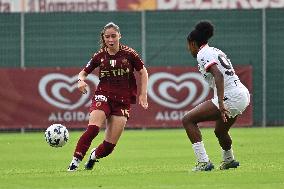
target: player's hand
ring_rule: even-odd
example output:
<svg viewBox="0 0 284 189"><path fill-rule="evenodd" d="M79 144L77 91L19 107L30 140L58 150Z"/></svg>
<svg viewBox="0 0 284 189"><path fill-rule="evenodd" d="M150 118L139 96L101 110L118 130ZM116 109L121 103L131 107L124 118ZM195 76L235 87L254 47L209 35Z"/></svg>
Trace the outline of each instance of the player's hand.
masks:
<svg viewBox="0 0 284 189"><path fill-rule="evenodd" d="M221 119L222 117L223 122L227 122L227 118L230 112L225 108L223 103L219 103L219 110L221 114Z"/></svg>
<svg viewBox="0 0 284 189"><path fill-rule="evenodd" d="M88 93L87 92L86 88L87 86L86 82L82 80L79 80L77 84L78 89L84 94Z"/></svg>
<svg viewBox="0 0 284 189"><path fill-rule="evenodd" d="M145 109L149 108L148 107L147 95L146 94L143 94L139 95L139 104Z"/></svg>

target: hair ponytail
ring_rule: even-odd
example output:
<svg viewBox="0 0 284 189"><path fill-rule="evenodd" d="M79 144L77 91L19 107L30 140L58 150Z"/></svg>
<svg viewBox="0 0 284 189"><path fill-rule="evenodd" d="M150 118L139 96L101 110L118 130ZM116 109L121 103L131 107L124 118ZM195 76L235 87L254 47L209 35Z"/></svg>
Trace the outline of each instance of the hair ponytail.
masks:
<svg viewBox="0 0 284 189"><path fill-rule="evenodd" d="M201 21L196 25L194 30L189 34L187 38L188 42L192 41L196 41L198 45L198 46L202 46L204 44L208 43L208 40L213 36L214 32L214 26L208 21Z"/></svg>

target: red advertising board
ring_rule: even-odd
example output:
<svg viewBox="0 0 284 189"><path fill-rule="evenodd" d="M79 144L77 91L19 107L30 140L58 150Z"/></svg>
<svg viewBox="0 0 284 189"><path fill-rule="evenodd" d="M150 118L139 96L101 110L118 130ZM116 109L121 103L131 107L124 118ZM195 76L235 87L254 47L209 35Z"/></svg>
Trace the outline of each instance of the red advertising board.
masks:
<svg viewBox="0 0 284 189"><path fill-rule="evenodd" d="M284 4L283 0L116 0L117 10L121 11L126 10L130 11L149 10L193 10L224 9L222 10L229 9L253 9L276 8L283 8Z"/></svg>
<svg viewBox="0 0 284 189"><path fill-rule="evenodd" d="M193 10L224 9L254 9L277 8L284 8L284 0L0 0L0 12L44 12L85 12L108 11L130 11L153 10Z"/></svg>
<svg viewBox="0 0 284 189"><path fill-rule="evenodd" d="M117 10L123 11L127 10L128 11L132 11L149 10L158 10L157 7L157 1L155 0L117 0Z"/></svg>
<svg viewBox="0 0 284 189"><path fill-rule="evenodd" d="M206 84L201 75L195 67L153 67L148 69L149 75L148 100L150 105L147 111L138 106L134 108L131 114L132 118L128 123L134 127L140 127L144 125L148 127L181 127L181 120L184 114L200 103L213 97L213 91L209 89L208 85ZM240 79L252 94L252 68L249 66L236 67L235 70ZM251 126L253 121L252 108L252 102L244 113L238 119L235 125L240 126ZM209 122L199 125L202 126L212 126L213 122Z"/></svg>
<svg viewBox="0 0 284 189"><path fill-rule="evenodd" d="M30 68L28 69L0 69L0 83L2 87L0 89L0 129L33 128L44 128L53 123L61 123L65 125L69 128L85 128L88 122L88 108L90 104L93 92L99 81L98 77L94 74L89 74L87 82L88 84L88 94L82 95L77 89L77 78L80 68L63 68L59 69L51 68ZM152 67L148 68L149 76L148 96L149 106L149 110L144 110L137 105L133 105L130 114L130 118L127 125L132 128L143 128L152 127L156 128L165 127L181 127L181 118L186 112L201 102L212 97L212 93L195 67ZM249 66L236 67L236 71L242 81L249 89L252 93L252 68ZM252 125L252 103L239 118L236 125L241 126L248 126ZM210 126L210 123L206 123L202 126Z"/></svg>

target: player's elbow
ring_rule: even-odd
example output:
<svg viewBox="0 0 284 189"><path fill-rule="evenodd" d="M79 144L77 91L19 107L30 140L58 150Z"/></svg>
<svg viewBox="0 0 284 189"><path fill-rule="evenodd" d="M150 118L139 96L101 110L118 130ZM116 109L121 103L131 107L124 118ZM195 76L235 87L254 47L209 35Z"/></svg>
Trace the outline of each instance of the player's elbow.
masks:
<svg viewBox="0 0 284 189"><path fill-rule="evenodd" d="M143 69L142 68L139 72L142 77L144 76L144 77L148 78L148 73L146 68L144 66Z"/></svg>

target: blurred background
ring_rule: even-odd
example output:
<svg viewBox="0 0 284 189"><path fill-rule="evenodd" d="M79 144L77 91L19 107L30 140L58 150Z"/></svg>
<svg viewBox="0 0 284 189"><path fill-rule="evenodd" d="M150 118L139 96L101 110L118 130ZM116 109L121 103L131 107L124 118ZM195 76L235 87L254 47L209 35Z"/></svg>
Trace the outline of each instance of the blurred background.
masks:
<svg viewBox="0 0 284 189"><path fill-rule="evenodd" d="M186 37L199 20L209 20L215 25L215 34L210 41L210 45L219 48L225 52L249 89L252 95L252 103L239 126L252 127L282 126L284 122L284 100L282 96L284 89L283 75L284 45L284 0L278 0L134 0L0 0L0 7L0 112L0 130L36 129L45 128L51 124L59 122L70 128L84 128L87 123L88 115L88 105L91 97L83 97L75 90L76 76L99 48L99 34L103 27L111 21L119 25L122 36L121 42L135 49L144 61L150 73L149 78L152 83L158 82L151 75L167 72L172 75L173 79L165 78L159 78L165 81L170 80L176 87L167 87L167 95L160 93L159 88L153 84L149 89L150 108L147 113L138 107L134 107L129 124L129 128L166 127L180 127L180 121L183 114L192 107L199 97L203 95L205 100L212 95L197 77L193 79L187 74L197 72L197 63L186 50ZM190 87L183 89L181 86L184 81L182 75L197 86L197 92ZM89 83L95 86L98 78L94 75L90 79ZM188 96L194 92L195 100L188 100Z"/></svg>

